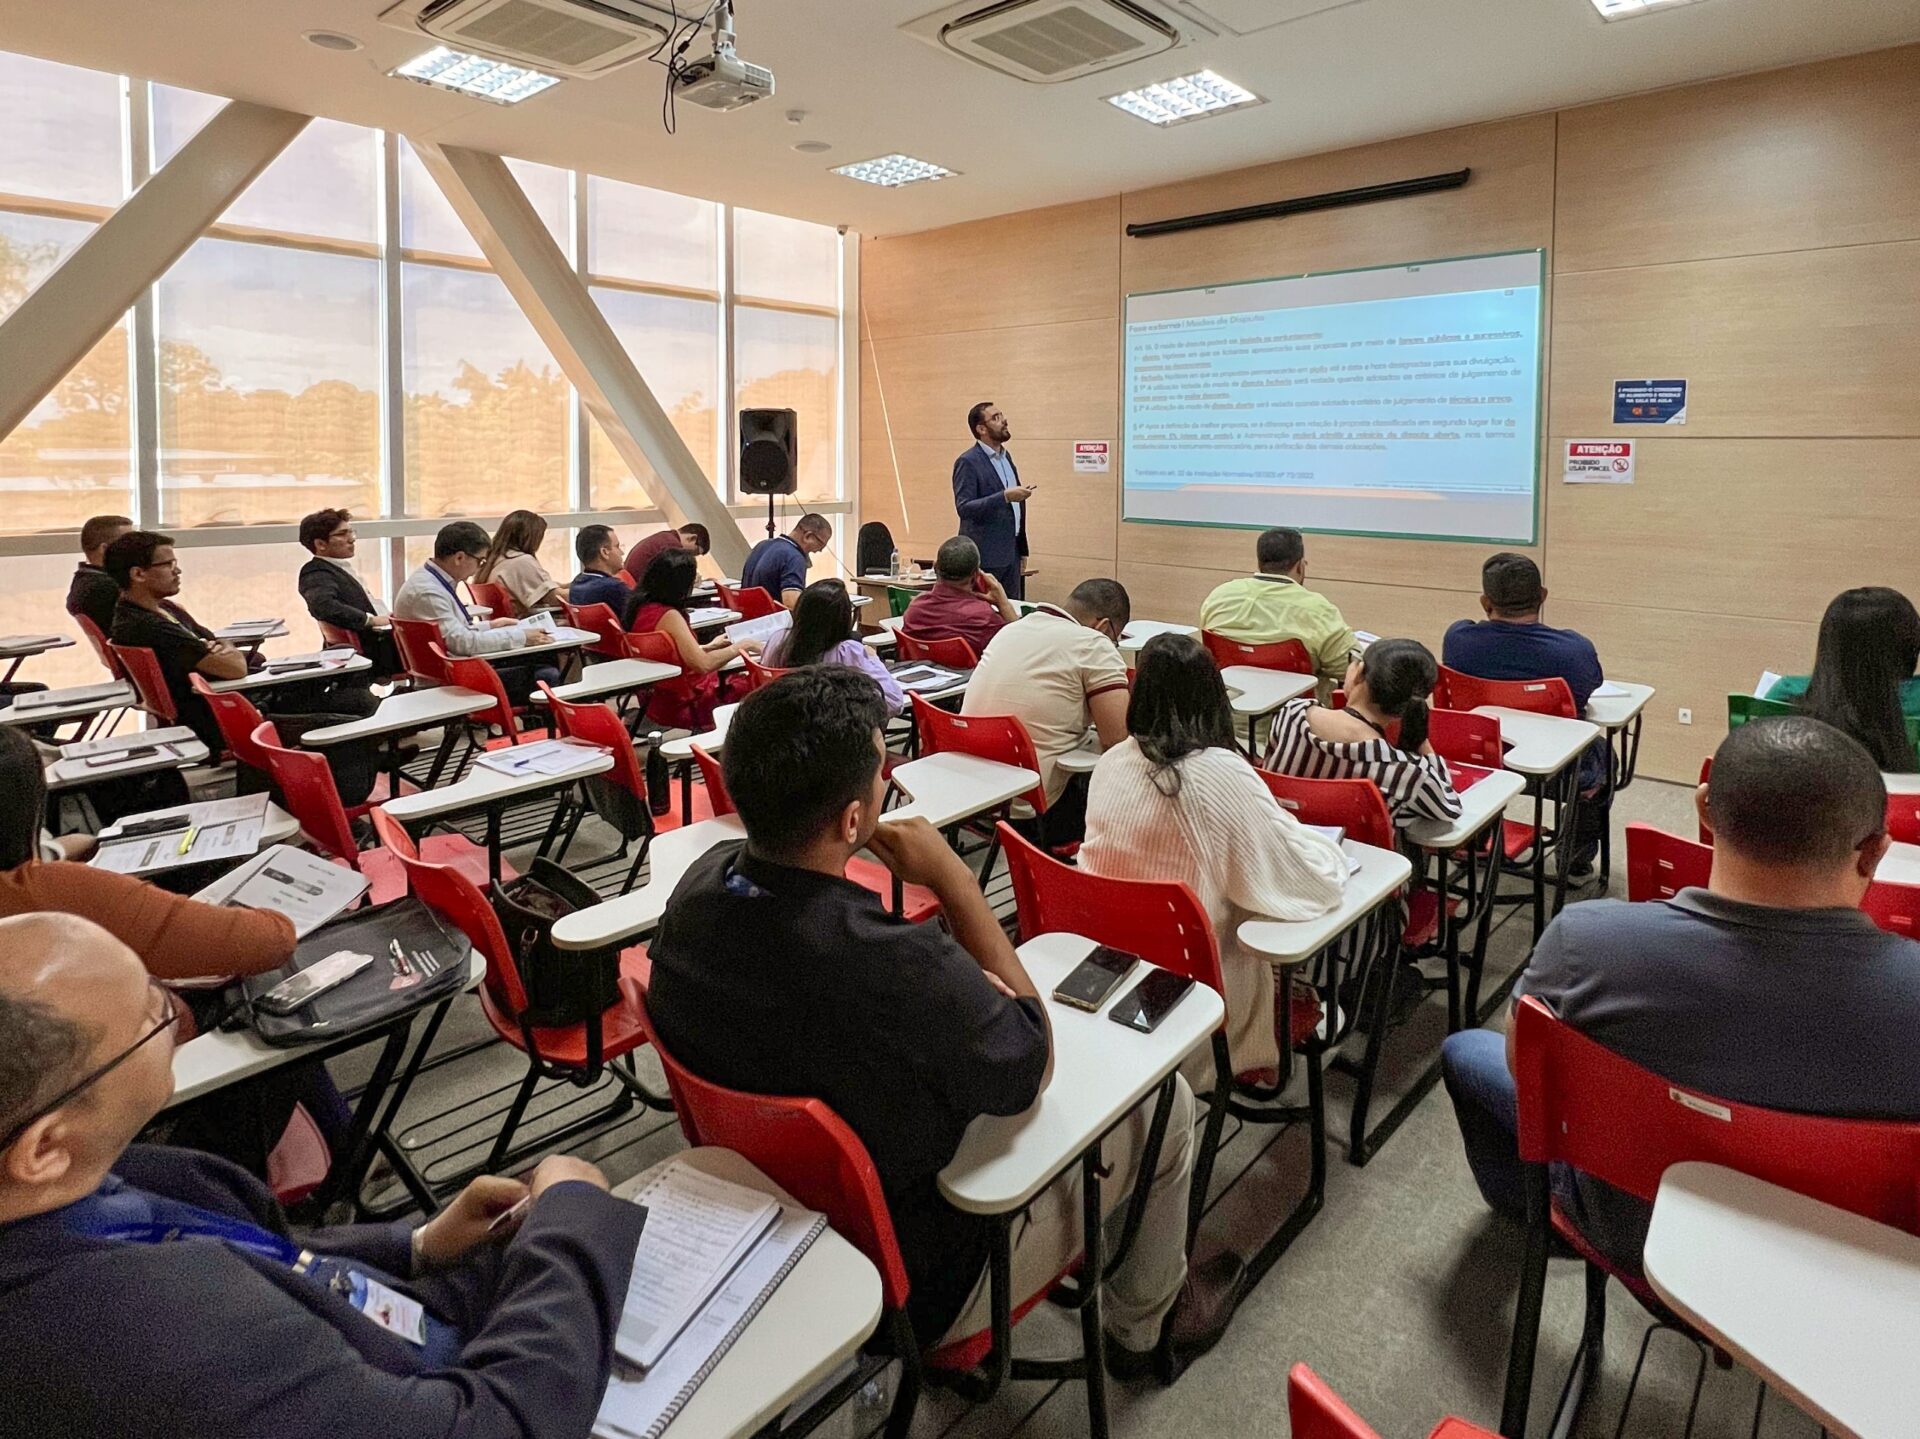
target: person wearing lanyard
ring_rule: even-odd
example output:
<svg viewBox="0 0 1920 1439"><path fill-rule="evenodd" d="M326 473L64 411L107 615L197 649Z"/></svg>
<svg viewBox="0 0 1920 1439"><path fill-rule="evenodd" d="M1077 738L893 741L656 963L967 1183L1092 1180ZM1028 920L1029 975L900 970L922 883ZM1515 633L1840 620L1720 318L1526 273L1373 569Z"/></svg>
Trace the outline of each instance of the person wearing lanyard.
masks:
<svg viewBox="0 0 1920 1439"><path fill-rule="evenodd" d="M527 625L508 616L478 621L471 618L456 586L475 577L492 543L486 531L474 521L456 521L442 527L436 534L433 557L409 575L395 596L391 613L401 620L433 622L438 626L443 647L452 656L490 655L525 646L530 641ZM539 679L558 684L561 676L559 667L525 662L495 665L503 685L514 705L523 705Z"/></svg>
<svg viewBox="0 0 1920 1439"><path fill-rule="evenodd" d="M1022 482L1005 444L1011 436L1010 426L999 408L991 402L979 402L968 411L967 424L974 443L956 459L951 477L961 534L978 545L983 569L1000 581L1008 598L1024 599L1023 559L1029 552L1025 505L1037 487Z"/></svg>
<svg viewBox="0 0 1920 1439"><path fill-rule="evenodd" d="M266 1187L226 1161L188 1151L130 1143L172 1095L174 1003L127 948L87 920L37 913L0 922L0 1134L0 1323L10 1338L0 1355L5 1434L27 1416L34 1435L226 1436L434 1435L478 1439L586 1439L600 1402L645 1211L610 1196L597 1168L572 1158L548 1158L527 1182L485 1175L411 1234L404 1224L344 1226L295 1235Z"/></svg>

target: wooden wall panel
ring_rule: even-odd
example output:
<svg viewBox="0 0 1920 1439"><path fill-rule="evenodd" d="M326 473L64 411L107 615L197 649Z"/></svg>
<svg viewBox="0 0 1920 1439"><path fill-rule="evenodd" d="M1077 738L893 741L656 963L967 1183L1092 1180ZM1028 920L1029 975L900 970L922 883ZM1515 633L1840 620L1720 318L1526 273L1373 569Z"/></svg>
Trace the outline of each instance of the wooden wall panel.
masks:
<svg viewBox="0 0 1920 1439"><path fill-rule="evenodd" d="M1780 251L1920 238L1920 45L1566 110L1559 118L1559 234L1554 268L1561 273ZM1629 143L1638 135L1656 137L1656 144Z"/></svg>
<svg viewBox="0 0 1920 1439"><path fill-rule="evenodd" d="M1077 566L1092 561L1111 566L1114 552L1114 519L1117 494L1111 475L1074 474L1066 442L1017 440L1010 446L1023 478L1039 486L1030 513L1031 539L1055 555L1073 558ZM957 520L952 501L951 467L963 446L957 441L896 441L890 453L884 442L869 441L862 454L862 492L874 491L878 504L869 507L872 518L886 518L897 539L911 534L918 554L956 532ZM906 524L896 522L902 491L906 498Z"/></svg>
<svg viewBox="0 0 1920 1439"><path fill-rule="evenodd" d="M1014 452L1038 439L1114 438L1117 426L1118 333L1108 320L907 337L873 342L863 359L863 377L877 364L878 388L862 394L863 423L867 423L869 393L877 404L883 389L887 424L895 438L951 440L957 453L968 441L965 417L970 404L986 398L1000 403L1012 427Z"/></svg>
<svg viewBox="0 0 1920 1439"><path fill-rule="evenodd" d="M1920 240L1559 275L1553 299L1557 343L1552 350L1550 431L1562 435L1611 435L1612 384L1620 378L1683 377L1690 381L1686 436L1906 436L1920 434L1920 386L1914 379L1915 336L1920 334ZM1645 426L1620 426L1617 433L1648 433Z"/></svg>
<svg viewBox="0 0 1920 1439"><path fill-rule="evenodd" d="M1541 560L1541 547L1511 546L1363 538L1309 533L1305 538L1310 580L1401 581L1413 586L1478 593L1480 568L1488 556L1503 549L1519 550ZM1120 524L1119 551L1123 560L1184 565L1243 573L1254 571L1258 530L1134 523Z"/></svg>

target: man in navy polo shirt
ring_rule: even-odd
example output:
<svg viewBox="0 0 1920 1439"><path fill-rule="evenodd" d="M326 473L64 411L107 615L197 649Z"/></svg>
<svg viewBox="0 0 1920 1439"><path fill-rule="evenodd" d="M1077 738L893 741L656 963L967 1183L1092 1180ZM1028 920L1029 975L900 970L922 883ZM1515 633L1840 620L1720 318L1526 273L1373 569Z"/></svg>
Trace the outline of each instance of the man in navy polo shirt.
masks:
<svg viewBox="0 0 1920 1439"><path fill-rule="evenodd" d="M750 552L741 573L740 587L760 587L788 609L792 609L807 584L807 574L812 555L821 552L830 544L833 532L831 523L822 515L809 513L799 518L789 535L771 537L756 544Z"/></svg>

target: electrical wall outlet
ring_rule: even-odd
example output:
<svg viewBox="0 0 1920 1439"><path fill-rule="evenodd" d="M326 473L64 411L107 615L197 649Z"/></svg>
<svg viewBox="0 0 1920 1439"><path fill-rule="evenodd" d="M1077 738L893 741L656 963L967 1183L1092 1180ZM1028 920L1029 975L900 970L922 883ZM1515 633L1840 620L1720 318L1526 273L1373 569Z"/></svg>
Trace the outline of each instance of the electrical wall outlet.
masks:
<svg viewBox="0 0 1920 1439"><path fill-rule="evenodd" d="M1693 722L1692 712L1690 708L1683 707L1678 709L1678 722L1682 725L1691 725Z"/></svg>

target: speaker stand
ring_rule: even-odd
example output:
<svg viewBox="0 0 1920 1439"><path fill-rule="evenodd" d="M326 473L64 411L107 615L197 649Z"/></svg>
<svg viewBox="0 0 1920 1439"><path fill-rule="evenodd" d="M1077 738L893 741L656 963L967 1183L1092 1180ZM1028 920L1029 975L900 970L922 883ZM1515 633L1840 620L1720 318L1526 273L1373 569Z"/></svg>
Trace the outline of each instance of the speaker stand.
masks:
<svg viewBox="0 0 1920 1439"><path fill-rule="evenodd" d="M777 495L769 494L768 498L769 512L766 530L768 539L774 538L777 532L776 515Z"/></svg>

